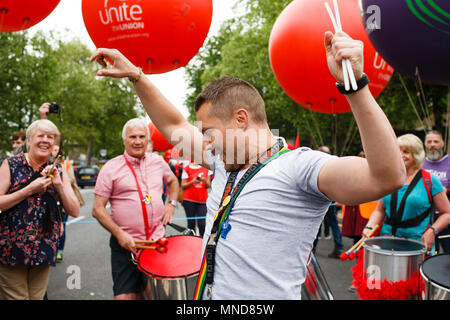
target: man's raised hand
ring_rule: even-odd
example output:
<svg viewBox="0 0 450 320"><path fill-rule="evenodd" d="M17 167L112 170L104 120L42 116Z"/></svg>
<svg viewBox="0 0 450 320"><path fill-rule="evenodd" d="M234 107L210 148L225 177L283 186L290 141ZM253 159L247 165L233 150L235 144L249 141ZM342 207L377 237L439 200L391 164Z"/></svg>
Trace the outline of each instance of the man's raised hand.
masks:
<svg viewBox="0 0 450 320"><path fill-rule="evenodd" d="M357 82L362 76L363 72L363 42L358 40L353 39L344 32L338 32L335 34L327 30L324 35L324 42L328 66L331 73L340 84L344 83L342 67L342 59L348 58L350 62Z"/></svg>
<svg viewBox="0 0 450 320"><path fill-rule="evenodd" d="M117 49L113 49L99 48L93 54L90 59L91 63L94 60L101 65L104 69L99 69L96 76L104 76L116 78L133 77L137 77L140 73L139 68L135 66L121 53ZM111 66L111 68L108 68L108 62Z"/></svg>

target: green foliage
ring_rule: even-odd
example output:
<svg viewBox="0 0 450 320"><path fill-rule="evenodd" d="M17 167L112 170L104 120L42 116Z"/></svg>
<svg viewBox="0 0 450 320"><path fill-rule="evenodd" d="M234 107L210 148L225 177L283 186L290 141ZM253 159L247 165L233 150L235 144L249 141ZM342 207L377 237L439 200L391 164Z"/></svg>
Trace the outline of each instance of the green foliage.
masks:
<svg viewBox="0 0 450 320"><path fill-rule="evenodd" d="M39 118L39 106L45 102L57 102L61 108L60 114L50 114L49 118L59 127L63 136L63 148L65 152L72 151L98 156L98 149L107 149L109 158L123 152L121 133L123 125L128 119L138 116L143 116L142 108L137 108L137 97L128 81L115 79L96 79L96 66L88 60L92 53L86 46L76 39L66 43L56 39L54 35L45 36L39 32L31 38L25 31L18 33L0 33L0 97L0 150L11 150L11 135L17 130L26 129L31 122Z"/></svg>
<svg viewBox="0 0 450 320"><path fill-rule="evenodd" d="M266 103L266 109L269 125L273 129L278 129L280 135L294 142L296 134L300 133L301 145L316 148L323 144L329 145L334 153L340 155L357 153L362 146L356 124L351 113L341 114L323 114L310 111L298 105L286 95L277 82L270 67L268 45L271 30L279 14L293 0L247 0L239 4L245 6L245 14L241 17L236 17L225 22L216 36L209 39L192 62L186 67L188 86L191 90L186 98L191 120L195 120L194 104L195 98L209 81L224 75L232 75L246 80L255 86L261 94ZM377 100L386 113L395 129L399 132L409 131L413 132L421 125L398 75L394 75L392 80ZM443 116L446 112L448 103L447 97L448 87L424 86L424 90L428 112L436 122L435 127L443 132ZM416 108L420 106L414 81L404 79L406 88L411 95ZM418 115L422 119L427 115L425 110Z"/></svg>

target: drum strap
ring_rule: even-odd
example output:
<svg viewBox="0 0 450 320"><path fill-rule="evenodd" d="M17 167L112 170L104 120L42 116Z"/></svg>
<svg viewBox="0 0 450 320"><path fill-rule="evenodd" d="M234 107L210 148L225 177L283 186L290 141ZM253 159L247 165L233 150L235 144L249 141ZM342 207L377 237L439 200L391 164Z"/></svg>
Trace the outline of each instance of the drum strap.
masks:
<svg viewBox="0 0 450 320"><path fill-rule="evenodd" d="M150 233L150 230L149 224L148 221L148 215L145 201L144 200L144 196L140 187L139 181L138 181L136 173L133 167L128 160L124 154L123 156L127 165L130 169L135 179L141 204L144 221L144 225L146 237L147 240L149 240L151 235L155 229L156 227L155 225Z"/></svg>
<svg viewBox="0 0 450 320"><path fill-rule="evenodd" d="M285 147L283 142L280 138L277 143L263 153L253 165L248 169L235 187L233 187L239 171L235 171L231 172L226 183L219 210L216 212L213 224L206 248L203 257L199 275L194 295L194 300L201 300L205 286L213 283L215 256L215 252L216 246L220 238L222 231L226 231L223 226L227 220L237 198L246 184L266 165L272 160L291 150Z"/></svg>
<svg viewBox="0 0 450 320"><path fill-rule="evenodd" d="M398 191L394 192L391 196L390 209L390 217L386 217L385 222L386 223L392 226L392 235L396 236L395 235L398 228L406 228L416 226L428 216L431 208L422 213L414 218L402 221L402 218L407 198L422 177L422 170L419 170L416 175L411 182L401 200L399 207L397 211ZM432 203L432 198L430 198L431 193L425 179L421 179L424 181L425 188L431 203Z"/></svg>

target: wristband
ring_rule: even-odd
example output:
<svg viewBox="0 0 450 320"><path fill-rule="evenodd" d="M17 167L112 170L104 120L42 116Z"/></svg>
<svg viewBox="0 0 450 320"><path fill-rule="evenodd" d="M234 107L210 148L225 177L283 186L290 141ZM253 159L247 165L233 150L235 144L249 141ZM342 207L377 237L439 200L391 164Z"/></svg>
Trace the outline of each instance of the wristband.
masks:
<svg viewBox="0 0 450 320"><path fill-rule="evenodd" d="M429 228L431 229L436 237L438 236L439 232L437 229L431 226Z"/></svg>
<svg viewBox="0 0 450 320"><path fill-rule="evenodd" d="M143 74L142 68L138 67L139 72L137 76L135 77L130 77L128 78L130 82L131 81L134 84L135 83L140 79Z"/></svg>
<svg viewBox="0 0 450 320"><path fill-rule="evenodd" d="M339 83L336 83L336 86L338 90L341 94L350 94L356 92L360 90L369 84L369 82L370 82L368 77L364 72L362 76L356 83L357 83L357 89L355 90L354 91L351 87L348 91L346 90L344 85Z"/></svg>
<svg viewBox="0 0 450 320"><path fill-rule="evenodd" d="M365 226L364 229L373 230L373 228L369 226Z"/></svg>
<svg viewBox="0 0 450 320"><path fill-rule="evenodd" d="M176 208L178 206L178 202L175 200L169 200L168 203Z"/></svg>

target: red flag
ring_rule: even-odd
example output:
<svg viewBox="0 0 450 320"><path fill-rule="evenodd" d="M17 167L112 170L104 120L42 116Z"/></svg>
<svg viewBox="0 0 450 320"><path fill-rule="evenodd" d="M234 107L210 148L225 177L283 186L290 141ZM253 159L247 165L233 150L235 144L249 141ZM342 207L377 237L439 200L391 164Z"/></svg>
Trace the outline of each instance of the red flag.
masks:
<svg viewBox="0 0 450 320"><path fill-rule="evenodd" d="M295 146L295 149L300 147L300 137L301 136L297 135L295 144L294 148Z"/></svg>

